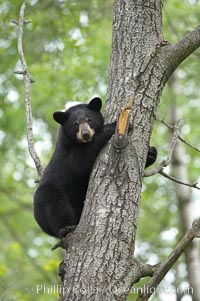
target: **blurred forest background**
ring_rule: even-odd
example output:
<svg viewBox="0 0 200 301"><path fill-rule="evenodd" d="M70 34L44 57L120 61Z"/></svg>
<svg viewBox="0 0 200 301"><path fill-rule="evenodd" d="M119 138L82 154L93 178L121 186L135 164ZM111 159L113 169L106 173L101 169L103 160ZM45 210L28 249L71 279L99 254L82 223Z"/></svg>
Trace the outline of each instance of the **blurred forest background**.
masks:
<svg viewBox="0 0 200 301"><path fill-rule="evenodd" d="M0 135L0 203L0 300L30 300L49 301L59 299L55 285L60 285L57 269L63 255L62 250L51 251L51 247L56 243L55 239L43 233L34 220L32 206L33 193L36 187L37 173L29 154L25 132L25 114L23 98L23 82L21 76L12 74L14 70L20 69L17 51L17 26L10 22L11 19L18 19L19 11L22 2L18 0L5 0L0 2ZM36 149L45 167L51 155L58 128L52 117L53 112L64 108L66 103L73 101L87 102L94 96L100 96L105 102L107 85L107 78L111 46L113 0L93 0L89 1L73 0L27 0L25 18L33 21L24 27L24 50L30 73L35 80L31 87L31 96L34 121L33 129ZM155 264L166 258L182 236L182 227L180 216L180 205L177 200L176 189L174 183L159 175L143 179L143 190L136 249L137 258L145 263ZM200 49L187 59L177 71L171 85L166 85L161 101L157 117L170 123L172 108L178 107L182 121L181 134L184 139L200 148L199 140L200 64ZM163 20L165 41L176 42L186 33L200 23L200 0L163 0ZM161 285L169 288L184 287L190 286L185 258L183 255L165 278ZM160 162L166 157L171 134L170 130L158 120L156 120L151 144L156 146L159 152L158 161ZM183 144L184 152L182 158L185 164L188 181L192 183L198 180L200 163L199 153ZM200 194L198 190L189 190L192 219L200 215ZM161 290L151 300L193 300L188 296L181 298L177 296L175 291L166 293ZM134 300L134 292L127 297L129 301ZM43 286L42 290L37 293L37 285ZM167 173L173 172L169 167ZM52 289L48 294L47 288ZM200 243L196 241L197 248Z"/></svg>

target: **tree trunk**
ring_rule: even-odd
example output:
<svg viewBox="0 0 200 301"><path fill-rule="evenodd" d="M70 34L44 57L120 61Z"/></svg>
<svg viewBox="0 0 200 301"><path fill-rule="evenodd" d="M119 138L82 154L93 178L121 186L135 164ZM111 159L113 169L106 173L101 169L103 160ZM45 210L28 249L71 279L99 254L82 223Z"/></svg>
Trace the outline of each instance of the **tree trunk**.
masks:
<svg viewBox="0 0 200 301"><path fill-rule="evenodd" d="M60 300L121 300L125 300L131 286L144 276L152 274L151 267L139 264L134 258L134 250L139 211L143 172L145 163L156 110L162 90L168 78L181 61L199 46L200 35L197 29L192 33L195 37L193 43L185 38L179 44L171 45L163 42L162 29L162 4L160 0L129 0L125 1L115 0L113 16L113 29L112 48L107 99L105 114L106 123L115 120L121 107L125 105L130 96L134 96L133 113L131 119L133 129L129 136L129 142L126 148L120 152L116 152L111 142L104 148L97 160L92 173L84 208L79 226L74 233L68 235L66 239L66 253L64 262L62 266L63 280Z"/></svg>
<svg viewBox="0 0 200 301"><path fill-rule="evenodd" d="M198 251L195 241L192 241L185 250L185 258L187 269L188 275L188 279L191 290L192 298L193 301L200 301L200 265ZM190 228L193 221L192 210L192 201L191 188L175 183L174 183L180 216L180 225L182 234L186 232ZM172 175L176 178L183 182L187 183L189 182L186 163L184 159L186 157L185 155L184 144L178 141L174 150L172 164ZM180 118L178 110L176 105L172 105L170 109L170 114L171 118L170 123L174 124L178 118ZM172 84L170 80L170 87L175 91L176 78L174 76ZM175 96L172 98L175 99Z"/></svg>

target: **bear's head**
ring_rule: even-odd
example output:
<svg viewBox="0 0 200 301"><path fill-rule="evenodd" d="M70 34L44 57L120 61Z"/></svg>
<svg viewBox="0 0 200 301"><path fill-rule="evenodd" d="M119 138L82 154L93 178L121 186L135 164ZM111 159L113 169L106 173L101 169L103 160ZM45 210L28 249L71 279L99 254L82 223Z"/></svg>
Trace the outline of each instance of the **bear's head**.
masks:
<svg viewBox="0 0 200 301"><path fill-rule="evenodd" d="M104 121L103 117L100 111L102 106L102 102L101 99L96 97L91 100L88 104L82 104L74 106L70 108L64 112L56 112L52 115L55 121L60 124L67 138L71 141L77 143L77 142L82 143L86 143L91 141L95 133L99 132L102 129Z"/></svg>

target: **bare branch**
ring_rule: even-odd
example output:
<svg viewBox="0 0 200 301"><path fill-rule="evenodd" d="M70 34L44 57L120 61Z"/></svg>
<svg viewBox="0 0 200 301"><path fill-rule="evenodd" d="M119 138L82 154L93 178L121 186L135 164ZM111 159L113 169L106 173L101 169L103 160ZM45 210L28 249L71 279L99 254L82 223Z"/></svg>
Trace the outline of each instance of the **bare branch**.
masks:
<svg viewBox="0 0 200 301"><path fill-rule="evenodd" d="M12 19L11 18L10 22L16 24L14 25L18 25L19 24L18 20ZM27 24L32 22L32 20L24 20L24 24Z"/></svg>
<svg viewBox="0 0 200 301"><path fill-rule="evenodd" d="M174 126L174 133L172 139L170 143L168 155L166 159L167 160L162 161L159 165L152 170L144 172L144 177L148 177L156 174L163 170L163 167L165 167L169 165L171 163L173 151L178 138L178 134L180 122L182 120L178 119Z"/></svg>
<svg viewBox="0 0 200 301"><path fill-rule="evenodd" d="M188 230L184 236L176 247L171 253L167 259L162 263L150 281L144 285L144 287L140 295L137 299L137 301L145 301L149 299L149 298L155 290L158 285L162 280L167 273L184 251L184 250L188 244L190 242L195 238L200 238L200 218L196 220L192 223L192 228Z"/></svg>
<svg viewBox="0 0 200 301"><path fill-rule="evenodd" d="M132 278L132 283L134 283L134 284L140 281L142 279L140 278L149 277L153 277L154 274L158 269L160 265L161 264L152 265L148 264L144 264L138 261L134 258L133 257L133 261L131 265L130 263L131 268L128 274L128 278L129 276L131 280ZM136 272L137 269L137 274Z"/></svg>
<svg viewBox="0 0 200 301"><path fill-rule="evenodd" d="M33 137L32 124L32 114L30 98L30 83L34 81L33 80L28 71L28 67L25 58L23 50L22 42L23 36L23 26L25 22L24 19L25 3L23 3L20 9L19 19L17 23L18 25L18 51L20 59L21 64L23 69L22 71L17 71L18 74L22 74L24 78L24 84L25 94L24 98L26 114L26 131L28 143L29 152L35 164L39 177L40 179L43 173L43 168L40 159L35 150Z"/></svg>
<svg viewBox="0 0 200 301"><path fill-rule="evenodd" d="M185 59L199 47L200 47L200 25L197 26L197 27L188 33L177 43L173 45L173 49L172 54L174 56L174 60L179 60L179 64Z"/></svg>
<svg viewBox="0 0 200 301"><path fill-rule="evenodd" d="M139 271L140 269L140 279L144 277L150 276L151 277L153 276L156 271L157 271L160 266L160 264L153 265L147 264L143 264L135 260L134 259L135 264L139 265L138 266Z"/></svg>
<svg viewBox="0 0 200 301"><path fill-rule="evenodd" d="M186 141L179 135L178 134L178 139L185 144L191 148L197 151L198 152L200 152L200 149L199 149ZM157 119L155 120L157 120L164 124L164 125L170 129L173 129L174 127L175 126L171 125L164 121L164 119L155 118Z"/></svg>
<svg viewBox="0 0 200 301"><path fill-rule="evenodd" d="M173 151L177 141L178 137L179 127L181 121L180 119L178 120L177 121L174 126L174 133L170 144L169 151L167 158L165 161L165 163L164 167L168 166L171 163Z"/></svg>
<svg viewBox="0 0 200 301"><path fill-rule="evenodd" d="M168 80L170 76L181 63L192 53L199 47L200 47L200 25L198 25L195 29L186 34L178 43L174 44L165 44L167 45L162 48L161 58L165 65L164 76L164 83Z"/></svg>
<svg viewBox="0 0 200 301"><path fill-rule="evenodd" d="M167 159L163 161L156 167L152 170L150 171L144 172L144 177L148 177L157 174L155 173L159 173L170 180L171 180L177 183L194 188L199 189L200 191L200 187L199 187L197 182L193 184L183 182L175 178L170 176L164 172L163 168L169 165L171 162L173 151L178 138L180 139L178 133L179 128L180 120L177 121L174 126L168 124L162 120L156 119L158 120L171 129L173 128L174 129L174 133L171 141L168 154Z"/></svg>
<svg viewBox="0 0 200 301"><path fill-rule="evenodd" d="M14 74L25 75L25 72L21 70L14 70ZM29 73L30 79L30 83L34 83L35 81Z"/></svg>
<svg viewBox="0 0 200 301"><path fill-rule="evenodd" d="M180 184L194 188L198 189L199 191L200 189L200 187L199 187L197 182L193 184L183 182L171 176L170 176L167 174L162 170L160 171L159 172L159 173L168 179L173 181L179 184Z"/></svg>

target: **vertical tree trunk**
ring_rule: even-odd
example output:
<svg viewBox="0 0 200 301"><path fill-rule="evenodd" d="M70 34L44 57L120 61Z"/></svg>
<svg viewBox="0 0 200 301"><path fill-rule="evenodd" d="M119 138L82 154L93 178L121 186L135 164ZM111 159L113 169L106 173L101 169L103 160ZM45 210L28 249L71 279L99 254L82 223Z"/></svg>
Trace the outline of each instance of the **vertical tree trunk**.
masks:
<svg viewBox="0 0 200 301"><path fill-rule="evenodd" d="M192 241L185 250L185 259L187 268L189 285L190 284L193 301L200 301L200 265L198 251L195 241ZM191 190L192 189L187 186L182 185L174 183L180 216L180 223L182 235L190 228L194 218L192 215L192 206L193 208ZM174 150L173 158L172 163L172 172L173 176L183 182L188 183L189 181L187 171L187 166L185 160L184 161L185 155L184 144L178 141ZM180 118L178 110L176 105L172 105L170 109L171 123L174 124L178 118ZM174 90L176 83L176 79L174 76L173 81L173 85L171 82L170 87Z"/></svg>
<svg viewBox="0 0 200 301"><path fill-rule="evenodd" d="M162 24L161 1L149 1L146 6L142 0L132 1L124 1L116 0L114 6L112 50L106 110L106 122L116 119L120 108L127 103L130 96L135 97L133 125L134 131L126 149L119 153L114 150L111 143L104 149L99 158L90 179L90 184L82 216L76 235L72 235L71 240L68 236L69 246L66 254L65 279L66 286L71 288L69 294L63 294L60 300L125 300L133 282L141 278L141 272L133 257L134 251L134 245L138 219L141 189L142 185L141 181L147 154L150 136L152 131L155 107L161 93L163 83L158 79L156 69L153 76L154 63L149 71L145 73L157 50L157 46L162 43ZM76 283L77 289L74 293L72 289Z"/></svg>
<svg viewBox="0 0 200 301"><path fill-rule="evenodd" d="M91 177L85 204L80 223L75 232L67 236L66 256L63 264L64 276L60 300L64 301L83 300L125 300L132 284L137 282L141 277L148 274L134 258L134 249L139 211L143 171L145 163L157 105L164 85L170 75L183 59L198 47L197 39L191 45L191 39L184 39L184 45L171 45L163 43L162 28L162 4L160 0L124 0L114 0L112 50L110 66L107 100L105 115L106 123L115 120L121 107L125 105L130 96L134 96L133 114L131 118L133 129L129 136L129 142L126 148L120 152L116 152L111 142L104 148L95 164ZM184 48L182 53L180 46Z"/></svg>

